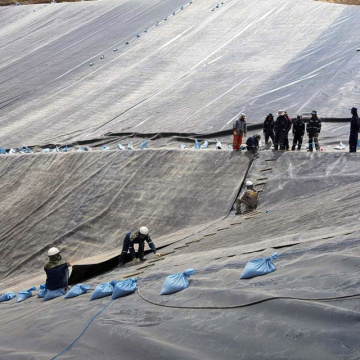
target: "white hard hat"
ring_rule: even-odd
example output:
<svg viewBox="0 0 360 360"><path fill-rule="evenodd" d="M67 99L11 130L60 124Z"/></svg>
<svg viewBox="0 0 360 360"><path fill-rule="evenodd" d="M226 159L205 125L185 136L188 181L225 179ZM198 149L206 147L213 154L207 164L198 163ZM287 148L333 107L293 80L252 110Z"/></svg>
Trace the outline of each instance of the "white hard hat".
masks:
<svg viewBox="0 0 360 360"><path fill-rule="evenodd" d="M57 247L53 247L49 249L47 255L47 256L51 256L56 255L60 253L59 249L55 248Z"/></svg>
<svg viewBox="0 0 360 360"><path fill-rule="evenodd" d="M282 110L278 110L278 116L280 116L284 115L284 111Z"/></svg>
<svg viewBox="0 0 360 360"><path fill-rule="evenodd" d="M246 182L246 186L253 186L253 182L249 180L247 181Z"/></svg>
<svg viewBox="0 0 360 360"><path fill-rule="evenodd" d="M140 234L144 235L148 235L149 231L147 227L143 226L141 227L140 228Z"/></svg>
<svg viewBox="0 0 360 360"><path fill-rule="evenodd" d="M241 113L240 118L245 118L246 117L245 113Z"/></svg>

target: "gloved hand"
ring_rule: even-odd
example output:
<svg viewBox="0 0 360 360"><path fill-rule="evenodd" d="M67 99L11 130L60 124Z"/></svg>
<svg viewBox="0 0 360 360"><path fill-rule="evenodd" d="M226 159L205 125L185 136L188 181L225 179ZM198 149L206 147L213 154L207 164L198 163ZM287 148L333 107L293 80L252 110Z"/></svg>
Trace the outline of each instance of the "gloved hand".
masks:
<svg viewBox="0 0 360 360"><path fill-rule="evenodd" d="M237 135L237 133L236 129L233 129L233 135Z"/></svg>
<svg viewBox="0 0 360 360"><path fill-rule="evenodd" d="M157 252L155 255L158 257L162 257L161 253Z"/></svg>
<svg viewBox="0 0 360 360"><path fill-rule="evenodd" d="M140 261L136 258L135 257L132 261L133 266L134 265Z"/></svg>

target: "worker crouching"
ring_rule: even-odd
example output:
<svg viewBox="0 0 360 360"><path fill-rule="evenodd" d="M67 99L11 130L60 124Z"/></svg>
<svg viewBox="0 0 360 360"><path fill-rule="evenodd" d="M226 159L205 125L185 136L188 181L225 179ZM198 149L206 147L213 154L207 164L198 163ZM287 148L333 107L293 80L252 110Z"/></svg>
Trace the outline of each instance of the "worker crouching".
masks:
<svg viewBox="0 0 360 360"><path fill-rule="evenodd" d="M256 209L257 208L258 196L258 192L254 189L254 185L251 181L247 181L246 184L247 189L245 191L241 196L239 196L236 202L236 213L234 214L238 215L242 214L241 208L241 204L244 204L246 208L246 212L250 212Z"/></svg>
<svg viewBox="0 0 360 360"><path fill-rule="evenodd" d="M161 254L157 252L155 245L150 237L148 228L143 226L140 230L132 234L131 232L127 233L124 239L123 244L122 252L119 258L119 266L123 265L126 261L126 256L129 250L132 260L133 264L135 264L139 261L145 261L144 254L144 246L146 241L151 249L157 257L161 257ZM134 248L134 244L138 244L138 258L137 260L135 250Z"/></svg>
<svg viewBox="0 0 360 360"><path fill-rule="evenodd" d="M47 254L49 261L45 264L44 269L46 273L47 277L46 282L46 290L55 290L62 289L67 290L69 277L69 267L71 267L70 263L63 260L60 254L60 251L54 247L49 250Z"/></svg>

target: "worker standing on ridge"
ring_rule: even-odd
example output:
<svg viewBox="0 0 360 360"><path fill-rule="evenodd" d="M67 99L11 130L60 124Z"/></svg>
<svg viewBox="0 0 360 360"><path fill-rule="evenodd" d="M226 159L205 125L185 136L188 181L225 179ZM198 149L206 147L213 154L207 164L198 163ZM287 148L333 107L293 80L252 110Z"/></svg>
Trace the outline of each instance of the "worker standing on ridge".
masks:
<svg viewBox="0 0 360 360"><path fill-rule="evenodd" d="M123 265L126 259L126 255L129 249L131 255L133 264L135 264L139 261L145 261L144 254L144 246L145 240L149 246L156 256L161 257L161 254L156 251L156 248L149 235L149 231L147 227L143 226L140 230L132 234L131 232L127 233L124 239L123 244L122 252L119 258L119 265ZM134 248L134 244L139 244L138 255L139 259L136 258L136 254Z"/></svg>
<svg viewBox="0 0 360 360"><path fill-rule="evenodd" d="M257 156L257 152L259 147L259 142L261 138L262 137L258 134L255 134L247 139L246 143L247 147L247 151L248 151L252 152L254 156Z"/></svg>
<svg viewBox="0 0 360 360"><path fill-rule="evenodd" d="M297 117L293 124L293 131L292 129L293 135L293 141L292 150L294 151L297 144L299 150L301 149L303 137L305 132L305 125L302 119L302 117L301 115L297 115Z"/></svg>
<svg viewBox="0 0 360 360"><path fill-rule="evenodd" d="M278 112L278 116L275 122L275 137L274 150L279 150L279 146L280 146L280 150L285 150L286 134L287 136L289 124L288 120L285 116L285 114L283 110L279 110Z"/></svg>
<svg viewBox="0 0 360 360"><path fill-rule="evenodd" d="M312 152L313 150L313 142L315 143L315 147L318 152L320 149L318 138L321 130L321 122L319 118L317 116L317 111L313 110L311 114L311 117L306 127L306 129L309 139L309 151Z"/></svg>
<svg viewBox="0 0 360 360"><path fill-rule="evenodd" d="M49 261L45 264L44 269L46 273L47 277L46 282L46 289L49 290L65 289L65 292L68 286L69 272L68 268L72 265L70 263L63 260L60 254L60 251L54 247L49 249L47 256L49 257Z"/></svg>
<svg viewBox="0 0 360 360"><path fill-rule="evenodd" d="M242 113L239 118L234 122L233 127L233 150L235 151L242 150L240 149L242 142L243 136L247 137L246 136L247 131L246 118L246 117L244 113Z"/></svg>
<svg viewBox="0 0 360 360"><path fill-rule="evenodd" d="M246 186L247 188L243 194L237 198L236 203L236 215L240 215L242 213L241 210L241 204L245 204L246 208L246 212L250 212L256 209L257 207L258 196L258 192L254 189L254 184L250 181L246 181Z"/></svg>
<svg viewBox="0 0 360 360"><path fill-rule="evenodd" d="M284 111L284 115L288 121L288 129L285 136L285 149L288 150L289 150L289 141L288 136L290 129L291 131L292 125L292 120L288 114L287 111Z"/></svg>
<svg viewBox="0 0 360 360"><path fill-rule="evenodd" d="M357 151L357 147L359 128L359 117L357 113L357 108L353 107L351 110L352 117L350 129L349 144L350 152L355 152Z"/></svg>
<svg viewBox="0 0 360 360"><path fill-rule="evenodd" d="M274 128L275 124L273 114L270 113L266 118L264 122L263 128L263 132L265 137L265 145L268 145L268 141L270 137L274 145Z"/></svg>

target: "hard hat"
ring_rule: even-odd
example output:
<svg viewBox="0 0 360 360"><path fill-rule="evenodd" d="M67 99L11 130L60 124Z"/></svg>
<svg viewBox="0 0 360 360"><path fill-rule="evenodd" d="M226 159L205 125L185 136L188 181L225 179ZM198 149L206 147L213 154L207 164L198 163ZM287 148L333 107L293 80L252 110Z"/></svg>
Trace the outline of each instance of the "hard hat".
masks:
<svg viewBox="0 0 360 360"><path fill-rule="evenodd" d="M246 117L245 113L241 113L240 118L246 118Z"/></svg>
<svg viewBox="0 0 360 360"><path fill-rule="evenodd" d="M149 231L147 227L143 226L141 227L140 228L140 234L144 235L148 235Z"/></svg>
<svg viewBox="0 0 360 360"><path fill-rule="evenodd" d="M47 256L51 256L56 255L60 253L59 249L55 248L57 247L53 247L49 249L47 255Z"/></svg>
<svg viewBox="0 0 360 360"><path fill-rule="evenodd" d="M317 111L313 110L311 114L316 115L317 115Z"/></svg>
<svg viewBox="0 0 360 360"><path fill-rule="evenodd" d="M249 180L247 182L246 180L246 185L247 187L252 186L253 186L253 182Z"/></svg>
<svg viewBox="0 0 360 360"><path fill-rule="evenodd" d="M278 112L278 116L280 116L284 115L284 111L283 110L279 110Z"/></svg>

